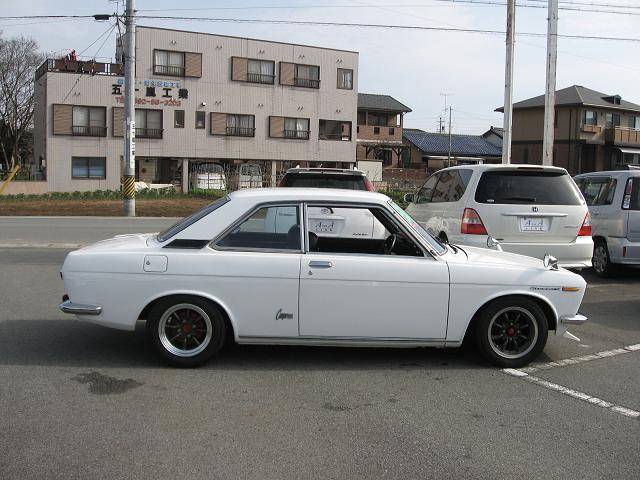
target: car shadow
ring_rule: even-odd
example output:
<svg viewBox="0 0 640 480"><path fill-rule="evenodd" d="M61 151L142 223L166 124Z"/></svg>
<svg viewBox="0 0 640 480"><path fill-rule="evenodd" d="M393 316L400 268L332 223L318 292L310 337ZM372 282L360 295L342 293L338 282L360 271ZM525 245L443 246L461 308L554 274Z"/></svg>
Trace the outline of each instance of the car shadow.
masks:
<svg viewBox="0 0 640 480"><path fill-rule="evenodd" d="M164 367L145 340L143 321L138 323L135 332L119 331L74 320L11 320L0 323L0 357L0 365L64 366L90 368L153 368ZM234 345L227 345L220 354L200 368L219 370L371 370L424 369L483 369L492 367L471 347L445 349L431 348L370 348L291 346Z"/></svg>
<svg viewBox="0 0 640 480"><path fill-rule="evenodd" d="M640 268L634 267L621 267L608 277L602 277L596 274L593 269L587 269L580 272L579 273L589 285L609 285L621 282L626 285L631 284L640 284Z"/></svg>

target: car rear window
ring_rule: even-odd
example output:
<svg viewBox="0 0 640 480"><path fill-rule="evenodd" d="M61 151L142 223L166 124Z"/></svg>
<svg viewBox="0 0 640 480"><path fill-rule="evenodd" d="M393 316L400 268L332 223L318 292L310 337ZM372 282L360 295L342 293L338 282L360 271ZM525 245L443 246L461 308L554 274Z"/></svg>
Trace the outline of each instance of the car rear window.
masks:
<svg viewBox="0 0 640 480"><path fill-rule="evenodd" d="M579 191L568 174L563 172L549 171L487 171L482 174L476 190L475 199L477 203L502 204L530 204L553 205L580 205L582 201Z"/></svg>
<svg viewBox="0 0 640 480"><path fill-rule="evenodd" d="M286 174L282 182L281 186L286 187L319 188L332 188L354 190L366 190L365 177L361 175L345 175L323 174Z"/></svg>

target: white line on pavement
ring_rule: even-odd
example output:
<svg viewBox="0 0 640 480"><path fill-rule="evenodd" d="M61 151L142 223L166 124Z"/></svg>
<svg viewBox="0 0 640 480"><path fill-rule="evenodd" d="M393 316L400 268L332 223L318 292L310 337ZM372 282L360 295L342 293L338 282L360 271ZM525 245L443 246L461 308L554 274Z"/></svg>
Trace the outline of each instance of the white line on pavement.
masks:
<svg viewBox="0 0 640 480"><path fill-rule="evenodd" d="M540 370L546 370L551 368L560 367L582 363L603 358L616 356L618 355L640 350L640 344L636 344L621 348L604 351L550 362L542 363L535 363L528 367L520 368L521 372L530 373Z"/></svg>
<svg viewBox="0 0 640 480"><path fill-rule="evenodd" d="M517 377L543 387L591 404L597 406L602 407L631 418L640 418L640 412L615 404L579 391L568 388L561 385L538 378L516 369L503 369L504 373Z"/></svg>

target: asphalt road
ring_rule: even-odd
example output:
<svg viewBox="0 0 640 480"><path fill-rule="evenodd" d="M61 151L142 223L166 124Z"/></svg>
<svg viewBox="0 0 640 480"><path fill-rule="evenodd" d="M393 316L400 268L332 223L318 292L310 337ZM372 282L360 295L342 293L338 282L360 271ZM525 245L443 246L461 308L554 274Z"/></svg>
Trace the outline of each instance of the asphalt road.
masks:
<svg viewBox="0 0 640 480"><path fill-rule="evenodd" d="M202 368L187 371L163 367L146 347L141 329L130 334L79 322L56 309L63 291L58 272L67 250L55 248L0 248L0 479L184 478L223 479L375 478L534 479L640 479L640 420L576 397L575 392L603 400L616 407L640 410L640 351L615 350L640 343L640 275L634 271L604 282L585 273L589 285L582 310L590 319L589 324L571 329L582 341L553 336L530 377L515 377L483 363L473 350L401 349L346 349L311 347L233 347ZM56 243L99 239L113 226L113 232L158 230L166 221L124 219L107 225L100 221L48 223L45 230L27 221L14 239L4 219L0 219L0 243L21 238ZM605 351L614 353L568 365L553 366L547 363Z"/></svg>

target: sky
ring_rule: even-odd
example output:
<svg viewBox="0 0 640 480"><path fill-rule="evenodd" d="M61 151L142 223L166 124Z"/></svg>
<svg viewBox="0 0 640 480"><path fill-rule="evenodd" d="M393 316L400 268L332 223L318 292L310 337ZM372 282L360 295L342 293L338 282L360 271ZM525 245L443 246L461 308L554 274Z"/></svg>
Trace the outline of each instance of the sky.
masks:
<svg viewBox="0 0 640 480"><path fill-rule="evenodd" d="M444 104L452 106L452 133L481 134L491 126L502 126L503 118L495 109L503 104L504 88L505 38L501 35L343 27L222 23L206 21L139 19L139 24L354 50L359 52L359 92L389 94L414 110L405 117L405 126L437 132L440 115L446 117ZM136 0L138 15L164 15L200 17L293 20L473 28L504 31L506 26L506 7L499 5L476 5L428 0L237 0L233 2L218 0ZM610 94L619 94L627 100L640 104L640 42L623 42L559 38L558 50L557 88L580 85ZM110 58L114 55L115 33L98 39L109 28L108 24L90 19L71 20L0 20L2 37L29 36L38 41L44 52L67 53L72 47L85 55ZM635 5L635 16L560 10L559 34L640 38L640 0L580 0L584 3ZM546 38L518 36L516 42L514 97L516 101L543 94L545 89ZM24 0L19 2L3 0L2 16L25 15L113 13L119 5L114 0ZM518 7L516 15L516 32L546 33L547 9Z"/></svg>

